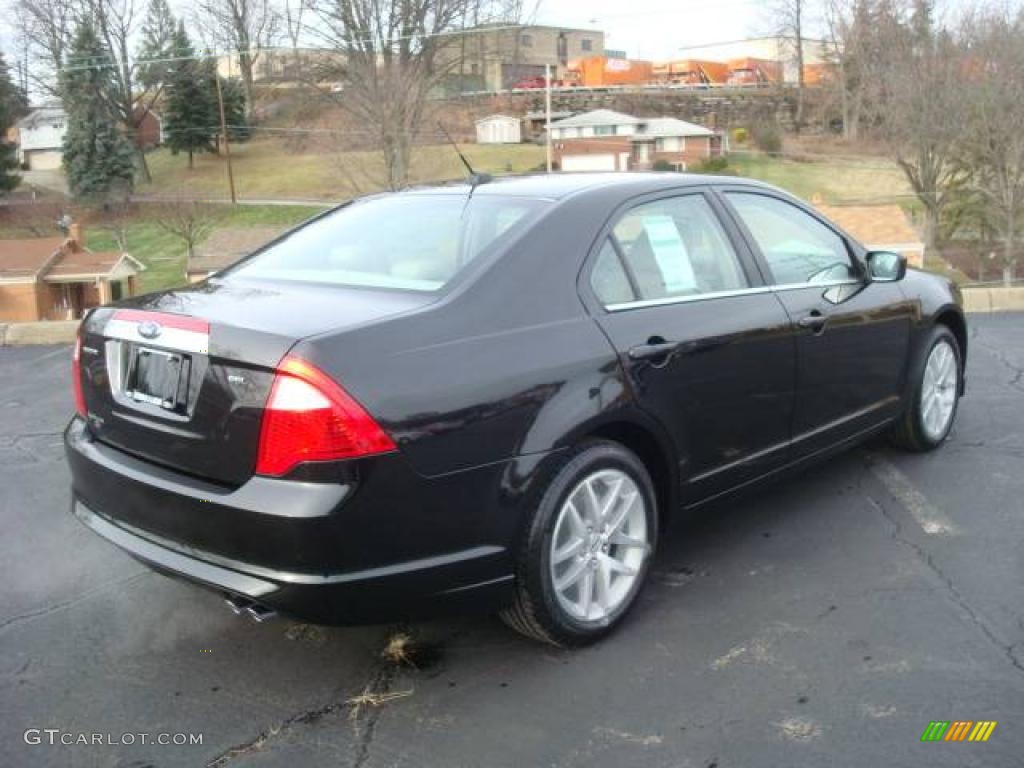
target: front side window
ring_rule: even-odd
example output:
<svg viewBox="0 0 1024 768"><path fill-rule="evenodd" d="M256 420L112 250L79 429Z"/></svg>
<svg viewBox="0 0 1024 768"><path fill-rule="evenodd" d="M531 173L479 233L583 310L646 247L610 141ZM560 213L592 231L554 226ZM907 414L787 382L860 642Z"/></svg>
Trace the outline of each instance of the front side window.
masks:
<svg viewBox="0 0 1024 768"><path fill-rule="evenodd" d="M610 136L616 134L616 127L613 125L609 126L594 126L594 136Z"/></svg>
<svg viewBox="0 0 1024 768"><path fill-rule="evenodd" d="M591 279L595 293L605 305L651 300L669 299L743 289L749 286L738 259L713 210L702 195L692 194L642 204L623 214L599 254Z"/></svg>
<svg viewBox="0 0 1024 768"><path fill-rule="evenodd" d="M754 193L728 192L726 196L751 233L771 271L775 283L781 285L828 282L850 279L855 276L848 251L842 238L830 228L797 207L780 199Z"/></svg>
<svg viewBox="0 0 1024 768"><path fill-rule="evenodd" d="M477 257L523 230L545 204L542 200L478 194L472 198L462 194L424 195L398 195L373 198L339 209L300 228L224 273L241 277L421 291L437 291Z"/></svg>
<svg viewBox="0 0 1024 768"><path fill-rule="evenodd" d="M582 51L588 52L592 51L593 47L592 44L592 40L587 38L581 39L581 47Z"/></svg>

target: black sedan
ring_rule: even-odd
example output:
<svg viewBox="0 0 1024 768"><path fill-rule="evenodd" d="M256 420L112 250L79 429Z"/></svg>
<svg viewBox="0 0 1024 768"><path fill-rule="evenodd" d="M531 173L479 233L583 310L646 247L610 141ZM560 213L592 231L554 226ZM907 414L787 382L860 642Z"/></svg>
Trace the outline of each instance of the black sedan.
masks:
<svg viewBox="0 0 1024 768"><path fill-rule="evenodd" d="M774 188L743 180L672 174L568 174L419 189L361 199L325 213L201 284L120 302L91 312L82 325L73 363L77 413L66 430L75 515L91 529L154 568L222 592L234 608L261 620L276 611L322 623L370 622L451 610L497 610L513 628L550 643L574 645L596 640L620 622L644 585L661 529L678 513L797 468L884 431L909 450L933 450L947 438L963 391L967 333L958 290L946 279L912 270L898 254L868 251L812 209Z"/></svg>

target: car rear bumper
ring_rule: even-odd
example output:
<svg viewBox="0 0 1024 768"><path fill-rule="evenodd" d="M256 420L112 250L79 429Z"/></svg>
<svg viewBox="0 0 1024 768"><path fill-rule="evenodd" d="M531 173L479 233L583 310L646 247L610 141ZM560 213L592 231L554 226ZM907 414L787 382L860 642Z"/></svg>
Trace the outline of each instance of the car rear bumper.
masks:
<svg viewBox="0 0 1024 768"><path fill-rule="evenodd" d="M82 420L75 418L65 432L65 444L72 475L72 513L90 529L155 570L310 621L328 624L362 623L451 612L490 611L505 606L512 596L512 564L509 552L519 516L498 498L504 467L493 465L434 480L415 475L398 454L379 460L344 483L306 483L255 477L235 490L224 488L145 462L94 440Z"/></svg>

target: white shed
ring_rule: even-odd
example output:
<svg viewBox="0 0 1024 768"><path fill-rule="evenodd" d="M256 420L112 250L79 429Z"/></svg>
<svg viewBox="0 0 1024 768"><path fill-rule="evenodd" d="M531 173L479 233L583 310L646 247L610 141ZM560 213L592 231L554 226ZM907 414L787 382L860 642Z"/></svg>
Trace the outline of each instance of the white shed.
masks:
<svg viewBox="0 0 1024 768"><path fill-rule="evenodd" d="M476 139L478 144L512 144L521 142L521 122L519 118L499 114L495 114L476 120Z"/></svg>

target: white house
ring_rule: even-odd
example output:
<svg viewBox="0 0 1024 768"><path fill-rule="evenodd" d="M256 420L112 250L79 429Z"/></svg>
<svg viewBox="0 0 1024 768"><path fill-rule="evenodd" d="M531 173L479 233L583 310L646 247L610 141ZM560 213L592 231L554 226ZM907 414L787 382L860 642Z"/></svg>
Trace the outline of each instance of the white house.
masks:
<svg viewBox="0 0 1024 768"><path fill-rule="evenodd" d="M511 144L520 143L522 139L521 122L518 118L499 114L495 114L480 119L475 122L476 130L476 139L478 144Z"/></svg>
<svg viewBox="0 0 1024 768"><path fill-rule="evenodd" d="M681 171L723 154L723 136L707 128L672 117L639 117L603 109L599 109L552 123L551 127L554 158L562 171L613 171L644 170L659 167Z"/></svg>
<svg viewBox="0 0 1024 768"><path fill-rule="evenodd" d="M18 160L32 170L51 170L60 169L62 162L62 144L67 125L67 115L60 105L47 105L34 110L16 124L19 137Z"/></svg>

